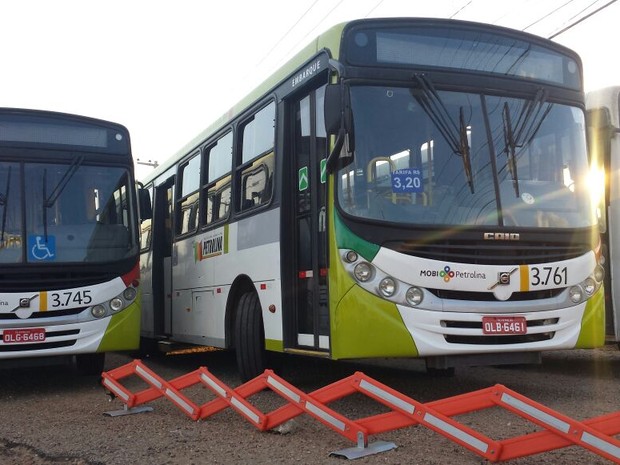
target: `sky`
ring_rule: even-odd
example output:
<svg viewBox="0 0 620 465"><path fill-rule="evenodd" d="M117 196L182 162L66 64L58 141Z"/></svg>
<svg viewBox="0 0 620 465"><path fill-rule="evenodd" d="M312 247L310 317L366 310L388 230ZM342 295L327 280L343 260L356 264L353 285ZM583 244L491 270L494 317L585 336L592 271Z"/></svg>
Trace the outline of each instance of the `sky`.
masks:
<svg viewBox="0 0 620 465"><path fill-rule="evenodd" d="M162 163L265 79L297 51L330 26L351 19L401 16L444 17L495 24L549 37L598 9L602 10L552 39L578 52L583 60L586 91L620 83L617 30L620 20L620 1L602 0L324 0L231 0L225 1L195 0L20 0L0 2L0 64L0 106L49 110L80 114L121 123L130 130L134 157L140 162L135 173L139 179L153 168L142 163Z"/></svg>

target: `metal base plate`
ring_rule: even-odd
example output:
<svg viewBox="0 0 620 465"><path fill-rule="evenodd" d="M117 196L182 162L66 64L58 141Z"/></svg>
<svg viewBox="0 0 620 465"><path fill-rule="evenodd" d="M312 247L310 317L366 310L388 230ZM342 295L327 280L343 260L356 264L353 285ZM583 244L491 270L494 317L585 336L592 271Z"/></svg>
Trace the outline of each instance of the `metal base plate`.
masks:
<svg viewBox="0 0 620 465"><path fill-rule="evenodd" d="M356 459L398 448L393 442L379 441L375 442L371 443L366 447L353 447L337 451L330 453L330 456L344 457L350 460Z"/></svg>
<svg viewBox="0 0 620 465"><path fill-rule="evenodd" d="M153 411L153 407L143 406L141 407L125 408L123 409L105 412L104 411L104 415L113 417L120 416L136 414L140 413L144 413Z"/></svg>

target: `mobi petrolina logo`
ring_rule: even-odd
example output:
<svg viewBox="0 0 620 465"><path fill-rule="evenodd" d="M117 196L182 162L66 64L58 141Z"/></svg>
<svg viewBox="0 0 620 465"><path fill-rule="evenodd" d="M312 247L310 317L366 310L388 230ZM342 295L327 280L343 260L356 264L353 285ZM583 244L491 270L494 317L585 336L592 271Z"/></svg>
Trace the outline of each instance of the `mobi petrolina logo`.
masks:
<svg viewBox="0 0 620 465"><path fill-rule="evenodd" d="M195 243L195 260L196 262L224 254L228 253L228 226L225 226L224 228L214 232L208 236L202 238L199 242Z"/></svg>
<svg viewBox="0 0 620 465"><path fill-rule="evenodd" d="M486 279L486 274L482 272L476 271L464 271L452 270L447 264L443 269L439 270L420 270L420 276L425 277L438 277L442 278L445 283L450 282L450 280L455 278L470 279L478 279L482 280Z"/></svg>

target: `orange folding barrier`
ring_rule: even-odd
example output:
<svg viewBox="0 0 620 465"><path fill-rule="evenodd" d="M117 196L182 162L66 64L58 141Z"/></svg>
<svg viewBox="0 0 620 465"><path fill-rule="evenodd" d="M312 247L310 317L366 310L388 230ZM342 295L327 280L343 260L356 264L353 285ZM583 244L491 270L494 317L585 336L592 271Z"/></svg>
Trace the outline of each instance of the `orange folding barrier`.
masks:
<svg viewBox="0 0 620 465"><path fill-rule="evenodd" d="M269 370L233 390L203 367L170 381L164 380L148 368L138 359L130 363L102 374L102 385L113 395L121 400L129 410L164 396L193 420L204 419L227 408L233 409L261 431L270 430L304 413L309 415L339 434L356 443L356 447L334 453L351 459L391 449L397 446L380 440L369 445L368 436L411 426L422 425L436 432L491 462L500 462L571 446L579 446L620 465L620 441L612 436L620 434L620 412L580 421L568 417L498 384L488 388L427 403L421 403L359 372L307 394L290 384ZM503 440L494 440L451 418L491 407L501 407L541 427L541 431ZM328 407L329 403L356 393L361 393L387 407L389 412L354 420L349 419ZM270 413L263 413L246 399L268 388L288 402ZM196 405L180 391L200 383L215 394L215 398L202 405ZM151 386L134 394L119 382L123 379L135 375Z"/></svg>

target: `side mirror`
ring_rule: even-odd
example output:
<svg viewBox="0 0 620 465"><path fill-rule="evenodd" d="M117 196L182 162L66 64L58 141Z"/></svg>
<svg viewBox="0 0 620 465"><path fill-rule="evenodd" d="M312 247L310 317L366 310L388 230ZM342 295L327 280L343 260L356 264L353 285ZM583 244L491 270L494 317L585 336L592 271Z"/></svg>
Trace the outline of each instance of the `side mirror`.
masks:
<svg viewBox="0 0 620 465"><path fill-rule="evenodd" d="M343 104L342 106L343 98L343 87L339 84L328 84L325 89L324 104L324 117L327 135L337 135L343 124Z"/></svg>
<svg viewBox="0 0 620 465"><path fill-rule="evenodd" d="M138 199L140 220L143 221L148 219L152 219L153 215L152 209L152 205L149 190L144 188L138 188L137 192L138 194Z"/></svg>

